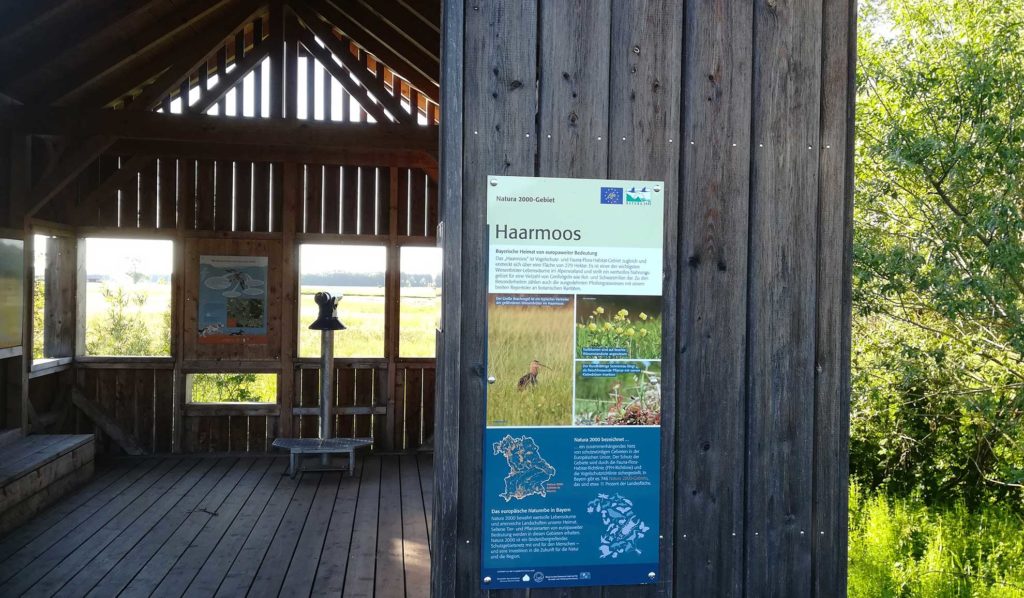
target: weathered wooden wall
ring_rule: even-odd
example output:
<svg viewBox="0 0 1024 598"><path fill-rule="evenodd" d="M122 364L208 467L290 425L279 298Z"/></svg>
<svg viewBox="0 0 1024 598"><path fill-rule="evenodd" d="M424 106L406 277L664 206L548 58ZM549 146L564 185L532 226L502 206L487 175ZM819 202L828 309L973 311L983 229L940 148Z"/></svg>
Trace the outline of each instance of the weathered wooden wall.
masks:
<svg viewBox="0 0 1024 598"><path fill-rule="evenodd" d="M481 473L485 329L485 181L488 174L653 179L667 182L663 424L662 582L653 586L588 588L550 592L531 591L529 595L576 596L845 596L853 70L855 13L853 0L757 0L748 3L707 0L525 0L445 1L442 94L442 213L445 255L445 301L438 384L435 528L432 588L435 596L479 596Z"/></svg>

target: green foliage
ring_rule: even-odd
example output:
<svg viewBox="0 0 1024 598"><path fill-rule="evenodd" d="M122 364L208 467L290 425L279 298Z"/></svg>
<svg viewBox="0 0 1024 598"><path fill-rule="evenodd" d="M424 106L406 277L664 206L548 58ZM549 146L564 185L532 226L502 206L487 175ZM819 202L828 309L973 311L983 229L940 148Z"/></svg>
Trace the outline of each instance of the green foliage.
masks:
<svg viewBox="0 0 1024 598"><path fill-rule="evenodd" d="M849 526L849 597L855 598L904 597L1024 597L1024 528L1024 518L1007 508L989 507L973 513L961 501L946 508L930 508L916 498L892 498L882 493L872 494L856 484L851 488Z"/></svg>
<svg viewBox="0 0 1024 598"><path fill-rule="evenodd" d="M923 3L913 0L882 0L864 5L859 43L854 264L854 323L851 470L855 479L901 496L913 494L930 505L952 507L960 498L973 511L998 501L1024 507L1024 289L1024 191L1020 185L1024 162L1024 6L1019 0L939 0Z"/></svg>
<svg viewBox="0 0 1024 598"><path fill-rule="evenodd" d="M149 323L143 313L143 309L147 301L147 293L140 291L136 291L120 286L113 287L104 284L101 293L107 307L106 311L90 330L90 334L87 339L87 353L91 355L130 356L141 356L164 355L169 354L169 335L159 339L150 328Z"/></svg>
<svg viewBox="0 0 1024 598"><path fill-rule="evenodd" d="M33 281L33 295L32 354L33 359L40 359L44 358L44 332L45 288L45 281L41 278L35 278Z"/></svg>
<svg viewBox="0 0 1024 598"><path fill-rule="evenodd" d="M191 390L190 401L197 403L248 402L275 403L277 400L277 376L273 374L239 373L219 373L215 374L196 374L191 377Z"/></svg>

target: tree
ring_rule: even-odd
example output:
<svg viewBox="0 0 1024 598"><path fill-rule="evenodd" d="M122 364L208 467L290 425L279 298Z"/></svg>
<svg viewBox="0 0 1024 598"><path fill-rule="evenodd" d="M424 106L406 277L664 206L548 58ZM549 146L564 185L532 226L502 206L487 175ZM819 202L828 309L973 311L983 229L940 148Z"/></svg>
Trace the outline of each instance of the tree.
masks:
<svg viewBox="0 0 1024 598"><path fill-rule="evenodd" d="M1024 191L1021 182L1024 153L1024 5L1018 0L888 0L865 5L859 42L857 172L854 257L854 369L852 469L854 475L904 492L919 491L934 501L961 495L971 501L1024 496L1024 245Z"/></svg>

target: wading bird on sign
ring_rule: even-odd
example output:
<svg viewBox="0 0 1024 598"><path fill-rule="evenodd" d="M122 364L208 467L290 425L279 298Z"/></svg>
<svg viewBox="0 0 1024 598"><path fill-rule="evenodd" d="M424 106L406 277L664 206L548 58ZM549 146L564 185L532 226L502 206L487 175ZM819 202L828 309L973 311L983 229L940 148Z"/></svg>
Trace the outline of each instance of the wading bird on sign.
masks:
<svg viewBox="0 0 1024 598"><path fill-rule="evenodd" d="M547 366L535 359L530 364L529 372L521 377L518 382L517 387L518 391L523 391L529 387L537 384L538 382L537 376L539 372L539 368L543 367L547 369L551 369Z"/></svg>

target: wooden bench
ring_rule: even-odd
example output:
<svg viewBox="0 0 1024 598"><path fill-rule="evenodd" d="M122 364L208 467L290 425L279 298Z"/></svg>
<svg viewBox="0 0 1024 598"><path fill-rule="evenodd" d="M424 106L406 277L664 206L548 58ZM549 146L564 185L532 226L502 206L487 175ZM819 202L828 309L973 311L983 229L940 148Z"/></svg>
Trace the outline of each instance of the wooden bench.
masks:
<svg viewBox="0 0 1024 598"><path fill-rule="evenodd" d="M0 535L26 521L39 511L75 489L92 476L94 467L95 442L92 434L80 435L34 435L17 439L0 448Z"/></svg>
<svg viewBox="0 0 1024 598"><path fill-rule="evenodd" d="M289 469L289 475L294 478L301 469L301 458L306 455L314 455L347 454L349 462L347 471L349 476L354 475L355 465L355 449L372 444L372 440L368 438L334 438L322 440L317 438L296 439L292 438L278 438L273 443L274 447L288 450L290 454Z"/></svg>

